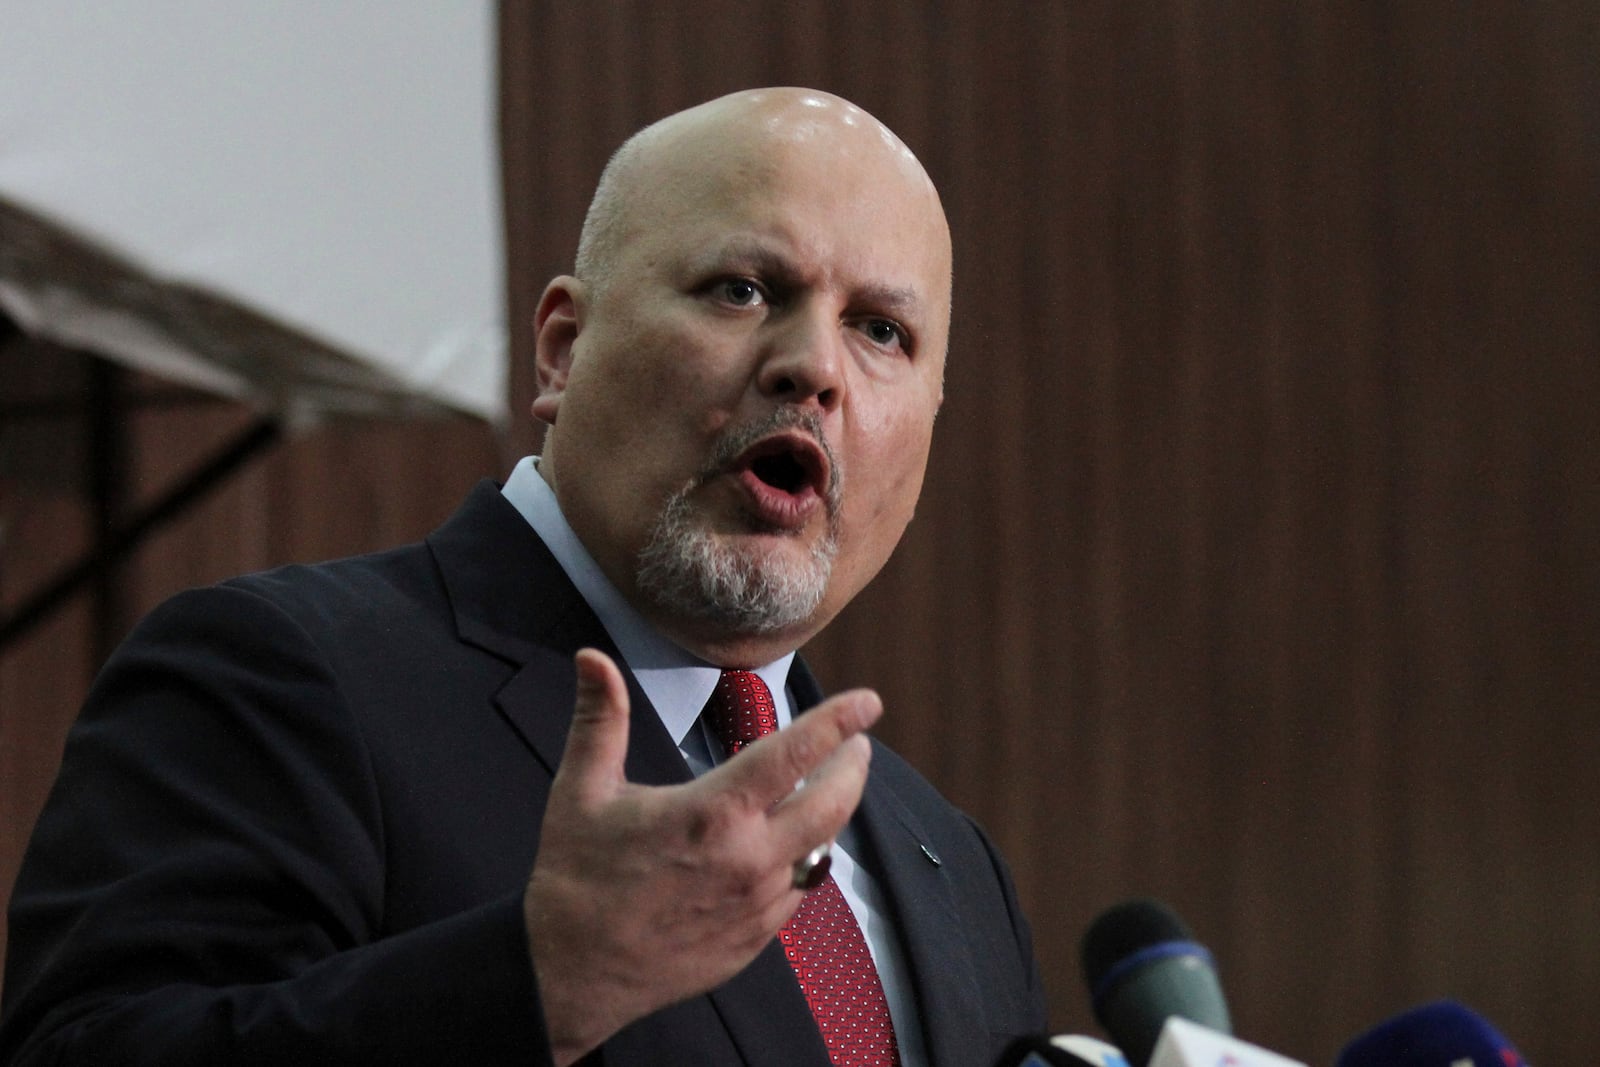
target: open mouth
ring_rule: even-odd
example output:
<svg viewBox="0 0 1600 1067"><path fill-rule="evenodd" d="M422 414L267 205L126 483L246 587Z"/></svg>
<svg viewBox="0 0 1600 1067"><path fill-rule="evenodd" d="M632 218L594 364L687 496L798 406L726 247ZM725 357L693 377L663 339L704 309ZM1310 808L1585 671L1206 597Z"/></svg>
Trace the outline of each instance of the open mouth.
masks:
<svg viewBox="0 0 1600 1067"><path fill-rule="evenodd" d="M809 477L803 464L792 454L785 453L756 459L751 465L752 472L765 483L788 493L796 493L809 483Z"/></svg>
<svg viewBox="0 0 1600 1067"><path fill-rule="evenodd" d="M829 473L827 458L817 443L808 437L797 434L783 434L760 441L745 452L736 465L748 469L761 483L789 496L801 496L810 491L823 498L827 496Z"/></svg>

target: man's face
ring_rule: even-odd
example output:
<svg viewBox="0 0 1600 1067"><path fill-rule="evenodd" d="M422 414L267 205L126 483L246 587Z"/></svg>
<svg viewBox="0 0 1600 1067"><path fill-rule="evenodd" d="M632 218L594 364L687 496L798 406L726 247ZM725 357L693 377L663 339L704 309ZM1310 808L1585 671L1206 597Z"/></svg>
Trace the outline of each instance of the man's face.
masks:
<svg viewBox="0 0 1600 1067"><path fill-rule="evenodd" d="M810 637L876 574L900 538L918 499L941 389L949 304L949 242L937 200L913 161L890 152L875 130L820 130L805 136L695 146L656 169L657 183L630 204L622 240L598 293L572 283L570 345L535 409L553 423L543 462L568 519L613 583L671 637L709 658L774 656ZM540 331L549 327L547 292Z"/></svg>

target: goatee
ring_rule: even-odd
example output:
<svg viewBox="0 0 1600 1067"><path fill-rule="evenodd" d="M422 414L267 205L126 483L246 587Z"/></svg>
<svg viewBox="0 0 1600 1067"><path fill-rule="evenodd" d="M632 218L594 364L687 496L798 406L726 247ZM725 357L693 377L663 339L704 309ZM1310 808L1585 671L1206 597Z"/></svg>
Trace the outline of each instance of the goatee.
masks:
<svg viewBox="0 0 1600 1067"><path fill-rule="evenodd" d="M761 421L731 430L719 438L711 461L664 505L638 558L637 587L658 609L672 617L711 625L732 634L760 635L775 632L804 621L815 611L827 589L837 548L841 472L826 442L818 415L782 408ZM797 427L808 432L828 456L830 477L823 500L828 526L805 557L796 561L778 546L771 548L716 534L696 518L691 501L693 492L725 472L752 444L773 433Z"/></svg>

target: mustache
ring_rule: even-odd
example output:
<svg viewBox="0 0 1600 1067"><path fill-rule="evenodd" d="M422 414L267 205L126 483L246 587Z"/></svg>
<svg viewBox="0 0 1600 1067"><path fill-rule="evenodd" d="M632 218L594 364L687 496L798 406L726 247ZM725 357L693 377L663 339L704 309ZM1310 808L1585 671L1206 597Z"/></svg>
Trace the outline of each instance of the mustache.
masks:
<svg viewBox="0 0 1600 1067"><path fill-rule="evenodd" d="M696 487L706 484L731 469L738 458L757 442L773 434L790 430L800 430L810 437L826 457L828 466L828 481L825 493L825 503L830 513L837 510L840 498L842 469L824 433L821 417L817 413L790 408L780 408L754 421L727 428L718 438L708 461L696 474L693 480Z"/></svg>

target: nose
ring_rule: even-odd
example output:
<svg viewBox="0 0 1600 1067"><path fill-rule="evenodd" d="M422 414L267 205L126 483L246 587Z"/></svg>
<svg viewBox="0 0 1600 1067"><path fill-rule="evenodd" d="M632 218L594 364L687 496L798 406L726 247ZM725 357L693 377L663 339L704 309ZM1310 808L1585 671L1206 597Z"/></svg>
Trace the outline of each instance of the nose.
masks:
<svg viewBox="0 0 1600 1067"><path fill-rule="evenodd" d="M838 319L823 308L797 309L780 324L772 336L757 381L762 394L784 402L803 405L814 402L825 413L833 411L841 402L844 390L845 343Z"/></svg>

